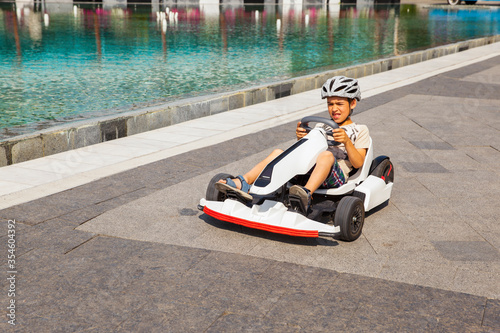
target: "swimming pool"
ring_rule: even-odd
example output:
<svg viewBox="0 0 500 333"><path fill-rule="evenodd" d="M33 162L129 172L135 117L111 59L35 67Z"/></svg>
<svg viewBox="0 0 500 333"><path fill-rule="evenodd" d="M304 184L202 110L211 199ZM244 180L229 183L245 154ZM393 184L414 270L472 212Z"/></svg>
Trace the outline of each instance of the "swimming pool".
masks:
<svg viewBox="0 0 500 333"><path fill-rule="evenodd" d="M377 6L373 5L269 5L254 6L241 4L221 5L162 5L158 4L116 5L31 2L26 4L0 3L0 139L31 132L66 122L117 113L182 98L210 94L350 65L468 39L499 34L500 11L493 7L475 9L437 8L408 5Z"/></svg>

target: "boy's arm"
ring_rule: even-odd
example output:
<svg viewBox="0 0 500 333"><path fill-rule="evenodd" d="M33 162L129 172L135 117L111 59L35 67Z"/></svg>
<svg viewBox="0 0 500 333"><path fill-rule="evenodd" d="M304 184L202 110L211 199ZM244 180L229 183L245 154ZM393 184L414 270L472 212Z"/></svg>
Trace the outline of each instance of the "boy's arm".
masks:
<svg viewBox="0 0 500 333"><path fill-rule="evenodd" d="M366 148L362 148L356 149L353 144L350 140L345 145L348 157L353 167L357 169L362 167L363 165L367 150Z"/></svg>
<svg viewBox="0 0 500 333"><path fill-rule="evenodd" d="M366 148L361 148L357 149L352 142L344 130L339 128L333 131L333 137L335 141L339 142L344 144L349 160L354 168L359 168L363 166L367 150Z"/></svg>

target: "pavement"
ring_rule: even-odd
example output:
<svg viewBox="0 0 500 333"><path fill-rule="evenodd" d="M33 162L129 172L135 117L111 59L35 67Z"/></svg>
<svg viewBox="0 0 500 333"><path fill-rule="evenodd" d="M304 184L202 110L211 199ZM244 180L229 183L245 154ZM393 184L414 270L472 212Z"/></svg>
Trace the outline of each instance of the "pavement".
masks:
<svg viewBox="0 0 500 333"><path fill-rule="evenodd" d="M368 332L500 332L500 226L498 222L500 190L500 42L359 79L363 96L352 119L369 127L377 155L389 155L395 167L395 182L391 200L380 209L368 214L361 238L350 243L330 238L301 238L272 234L218 221L195 209L211 177L219 172L241 174L275 148L286 148L294 142L295 123L305 115L326 116L326 106L316 90L56 155L0 168L1 249L5 262L0 298L2 312L1 331L30 332L99 332L118 331L149 332ZM10 244L15 244L15 251L8 252Z"/></svg>

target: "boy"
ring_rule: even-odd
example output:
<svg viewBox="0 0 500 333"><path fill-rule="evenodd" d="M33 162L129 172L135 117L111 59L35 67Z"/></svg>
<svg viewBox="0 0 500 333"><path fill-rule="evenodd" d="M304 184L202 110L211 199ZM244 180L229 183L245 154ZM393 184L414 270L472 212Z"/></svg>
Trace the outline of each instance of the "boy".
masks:
<svg viewBox="0 0 500 333"><path fill-rule="evenodd" d="M369 145L369 132L367 126L355 124L350 118L354 109L361 98L361 93L357 80L343 76L336 76L327 80L323 86L321 92L322 99L327 99L328 110L330 117L341 127L333 130L333 137L328 138L341 144L337 146L329 146L328 150L321 153L318 157L315 165L305 186L294 185L289 189L289 194L300 198L306 213L311 203L311 195L319 188L332 188L339 187L347 182L350 170L359 168L363 165L365 156ZM260 162L244 175L240 175L233 179L220 180L215 186L220 191L224 193L229 190L237 191L244 198L252 201L252 196L248 193L251 186L265 167L269 163L283 151L276 148L270 155ZM296 129L296 135L298 140L302 138L307 134L305 129L301 127L299 122Z"/></svg>

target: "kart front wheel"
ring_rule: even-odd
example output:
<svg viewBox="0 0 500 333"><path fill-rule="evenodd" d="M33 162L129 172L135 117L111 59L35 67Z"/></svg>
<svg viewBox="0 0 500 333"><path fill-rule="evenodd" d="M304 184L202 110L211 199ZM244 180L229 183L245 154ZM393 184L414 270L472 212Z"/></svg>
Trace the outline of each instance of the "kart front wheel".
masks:
<svg viewBox="0 0 500 333"><path fill-rule="evenodd" d="M360 198L352 196L346 196L341 199L336 210L334 220L335 226L340 226L340 238L345 241L353 241L359 238L361 234L364 222L365 212L363 202Z"/></svg>
<svg viewBox="0 0 500 333"><path fill-rule="evenodd" d="M231 178L235 178L231 175L226 173L218 173L211 179L207 187L206 196L206 200L213 201L224 201L227 197L225 193L218 191L215 187L215 183L222 179Z"/></svg>
<svg viewBox="0 0 500 333"><path fill-rule="evenodd" d="M459 4L460 4L461 0L447 0L448 4L453 6Z"/></svg>

